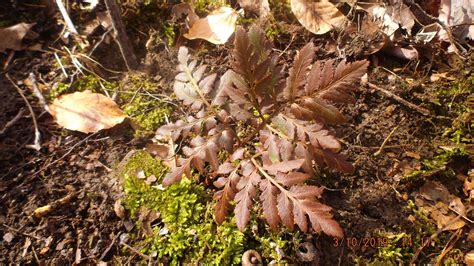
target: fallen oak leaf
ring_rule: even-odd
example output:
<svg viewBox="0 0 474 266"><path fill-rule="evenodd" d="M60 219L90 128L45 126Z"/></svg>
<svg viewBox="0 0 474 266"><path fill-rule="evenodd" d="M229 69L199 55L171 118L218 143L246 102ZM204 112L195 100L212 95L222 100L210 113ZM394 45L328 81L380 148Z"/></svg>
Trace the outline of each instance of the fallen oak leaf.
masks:
<svg viewBox="0 0 474 266"><path fill-rule="evenodd" d="M315 34L324 34L328 32L334 28L339 28L343 26L346 21L346 17L338 10L336 6L327 0L291 0L291 9L297 19L306 29Z"/></svg>
<svg viewBox="0 0 474 266"><path fill-rule="evenodd" d="M59 125L67 129L87 133L93 133L101 130L110 128L120 123L122 123L127 116L124 113L113 100L103 95L86 90L86 91L63 95L55 99L49 107L49 111Z"/></svg>
<svg viewBox="0 0 474 266"><path fill-rule="evenodd" d="M184 34L184 37L191 40L196 39L203 39L210 42L214 44L223 44L227 42L227 41L234 32L236 27L236 22L238 17L238 13L233 9L229 7L221 7L210 14L206 17L198 20L194 22L190 29L188 33Z"/></svg>

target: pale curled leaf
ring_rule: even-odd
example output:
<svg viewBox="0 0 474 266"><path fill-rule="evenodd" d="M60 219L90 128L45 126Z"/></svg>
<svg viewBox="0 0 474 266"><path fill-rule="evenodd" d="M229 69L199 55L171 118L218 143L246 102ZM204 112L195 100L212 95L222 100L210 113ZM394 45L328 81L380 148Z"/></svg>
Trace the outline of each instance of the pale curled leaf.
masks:
<svg viewBox="0 0 474 266"><path fill-rule="evenodd" d="M32 24L24 23L20 23L6 28L0 28L0 52L6 49L21 50L24 48L22 41L25 36L36 23L30 23Z"/></svg>
<svg viewBox="0 0 474 266"><path fill-rule="evenodd" d="M113 100L103 95L86 90L86 91L63 95L55 99L49 107L49 111L59 125L67 129L87 133L91 133L110 128L120 123L122 123L127 116L124 113Z"/></svg>
<svg viewBox="0 0 474 266"><path fill-rule="evenodd" d="M473 23L474 19L474 1L470 0L441 0L439 11L439 20L447 26L451 26L451 34L457 38L462 39L468 38L472 40L474 39L474 27ZM449 34L443 29L439 33L440 39L446 41L450 42Z"/></svg>
<svg viewBox="0 0 474 266"><path fill-rule="evenodd" d="M343 26L346 20L345 16L336 8L336 6L327 0L291 0L291 10L295 15L298 20L306 29L315 34L324 34L328 32L334 28L334 27L339 28Z"/></svg>
<svg viewBox="0 0 474 266"><path fill-rule="evenodd" d="M233 9L228 7L222 7L210 13L207 17L196 20L189 30L190 31L183 36L189 39L203 39L208 41L214 44L222 44L226 43L235 30L237 20L238 16L237 12Z"/></svg>
<svg viewBox="0 0 474 266"><path fill-rule="evenodd" d="M195 60L188 63L190 57L187 47L181 46L178 52L178 69L180 72L176 75L173 88L176 95L185 105L190 105L193 110L199 110L204 103L208 103L205 97L212 91L216 77L216 74L209 75L203 78L205 72L206 72L207 65L201 65L196 68L197 62Z"/></svg>

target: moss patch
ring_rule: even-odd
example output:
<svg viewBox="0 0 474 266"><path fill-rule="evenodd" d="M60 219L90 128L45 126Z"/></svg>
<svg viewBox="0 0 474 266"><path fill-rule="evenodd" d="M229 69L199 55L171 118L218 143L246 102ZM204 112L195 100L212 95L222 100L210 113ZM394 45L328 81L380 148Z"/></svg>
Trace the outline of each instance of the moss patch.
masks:
<svg viewBox="0 0 474 266"><path fill-rule="evenodd" d="M156 253L158 258L171 264L176 265L186 262L196 262L215 265L228 265L239 264L244 248L244 234L239 232L234 222L226 222L220 226L216 226L213 220L211 199L202 187L185 178L181 182L164 189L158 186L150 186L138 178L136 173L143 170L146 176L155 175L160 182L167 169L161 162L157 161L145 152L138 152L128 161L123 170L125 198L124 204L134 218L141 207L145 207L160 212L163 225L154 227L154 236L145 238L142 242L144 246L142 252L149 254Z"/></svg>
<svg viewBox="0 0 474 266"><path fill-rule="evenodd" d="M92 75L87 75L70 84L64 83L60 83L52 88L47 96L49 99L53 99L61 95L78 91L83 91L88 90L99 93L103 93L104 90L110 92L114 92L119 85L117 82L112 82L106 81L96 76Z"/></svg>
<svg viewBox="0 0 474 266"><path fill-rule="evenodd" d="M158 127L165 123L166 117L170 115L172 110L171 106L163 101L160 96L155 95L160 92L159 84L155 81L142 75L132 75L120 86L124 89L121 90L121 101L122 107L125 113L130 116L132 123L134 123L136 130L135 135L140 136L148 135L154 133Z"/></svg>
<svg viewBox="0 0 474 266"><path fill-rule="evenodd" d="M135 246L140 246L144 254L155 254L160 261L174 265L186 263L197 263L205 265L240 265L242 255L245 250L252 249L258 251L267 262L272 261L284 263L286 258L294 258L303 237L297 232L289 232L283 228L279 231L271 231L258 217L252 216L250 224L244 233L240 232L236 225L235 219L229 220L218 226L213 219L214 203L209 193L201 186L184 177L181 182L164 188L160 185L149 185L137 177L137 173L142 171L147 176L154 175L157 179L156 184L160 184L168 168L145 151L138 151L122 166L118 173L123 179L123 185L125 196L123 203L139 227L138 217L142 208L156 211L160 213L161 223L153 226L154 235L134 239L140 243Z"/></svg>

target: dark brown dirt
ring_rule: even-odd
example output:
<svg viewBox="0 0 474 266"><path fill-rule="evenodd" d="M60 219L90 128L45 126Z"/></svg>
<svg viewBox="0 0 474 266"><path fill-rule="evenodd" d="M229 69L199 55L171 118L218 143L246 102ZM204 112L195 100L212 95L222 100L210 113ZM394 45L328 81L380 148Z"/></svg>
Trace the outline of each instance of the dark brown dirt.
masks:
<svg viewBox="0 0 474 266"><path fill-rule="evenodd" d="M34 129L26 107L14 88L1 74L0 79L0 129L17 114L22 107L26 114L0 137L0 237L10 233L14 238L0 240L0 264L52 264L97 263L101 261L121 260L122 251L118 244L119 235L127 233L123 223L114 213L113 207L115 200L121 197L120 183L111 171L130 150L141 148L147 140L132 139L125 130L117 129L90 135L61 131L41 108L34 97L27 93L28 99L34 108L42 135L42 149L38 152L26 149L24 145L33 143ZM380 239L380 232L398 232L402 229L410 232L411 224L408 219L407 200L422 185L423 181L406 182L400 179L406 169L414 170L419 168L424 158L431 158L436 154L437 142L443 129L450 126L451 120L424 116L411 109L368 88L361 88L355 95L357 100L354 105L341 107L351 122L334 130L345 145L344 153L353 161L356 171L352 176L323 171L317 183L325 185L328 189L323 200L334 209L335 216L344 229L346 240L339 242L324 236L314 236L313 241L321 252L320 260L323 265L351 265L355 257L369 258L377 251L376 247L348 244L346 239ZM161 42L149 50L143 49L147 39L138 31L130 30L138 53L145 66L143 70L149 77L159 75L167 80L174 72L175 51ZM17 52L7 70L15 80L23 80L28 72L32 71L52 80L58 77L60 70L52 68L53 59L40 53ZM426 103L422 97L417 98L400 86L401 80L389 79L390 74L386 72L370 72L368 80L415 103ZM190 46L202 45L209 49L202 58L219 72L228 64L230 44L220 47L192 42ZM104 67L115 70L124 70L116 45L112 43L101 45L94 55ZM288 61L300 47L313 37L300 28L290 28L294 38L288 51L283 54L284 62ZM72 200L40 218L33 218L33 211L73 193L78 193ZM325 58L336 55L333 41L317 39L318 58ZM395 64L406 66L405 62L391 62L398 60L381 55L371 59L390 69ZM453 192L460 193L459 189L462 185L434 176ZM276 48L283 52L290 43L290 36L285 36L275 42ZM393 130L393 134L388 140L385 148L378 156L374 155ZM458 248L467 251L474 248L471 242L464 245L458 244ZM416 74L409 66L404 76ZM129 261L129 254L122 261ZM429 97L421 91L416 93ZM158 26L147 24L143 27ZM105 70L106 75L114 76ZM3 61L7 55L1 55Z"/></svg>

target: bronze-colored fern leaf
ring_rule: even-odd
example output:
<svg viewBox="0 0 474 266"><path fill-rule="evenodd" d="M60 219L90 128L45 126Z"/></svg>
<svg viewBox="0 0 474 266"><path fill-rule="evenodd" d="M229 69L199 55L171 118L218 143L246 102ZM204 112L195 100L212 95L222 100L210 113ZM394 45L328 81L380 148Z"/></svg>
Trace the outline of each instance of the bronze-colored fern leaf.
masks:
<svg viewBox="0 0 474 266"><path fill-rule="evenodd" d="M367 69L368 61L340 62L335 68L333 61L312 63L315 48L312 43L307 44L298 52L286 78L270 43L262 30L254 26L247 32L241 28L237 28L232 61L233 70L226 71L214 87L215 75L204 77L206 66L198 66L197 61L190 61L187 49L181 48L178 55L180 73L176 76L175 93L184 104L190 107L191 116L160 128L156 134L168 135L183 148L178 152L183 158L178 159L176 165L166 176L163 183L169 185L180 180L183 175L189 176L194 168L218 189L213 198L216 202L214 207L216 223L221 224L233 210L238 227L242 232L249 222L251 210L260 207L260 213L272 229L282 223L291 230L296 226L304 232L315 231L338 237L343 235L341 228L333 218L330 207L318 201L324 189L317 186L307 185L306 181L314 176L315 166L327 167L344 172L355 170L340 153L341 145L324 125L344 122L345 118L333 104L350 102L354 100L350 93ZM220 157L227 154L227 158Z"/></svg>
<svg viewBox="0 0 474 266"><path fill-rule="evenodd" d="M284 97L291 102L298 95L302 95L301 87L305 85L306 81L306 74L308 69L312 62L314 55L314 44L311 42L304 46L299 52L296 56L294 61L293 66L289 71L289 77L287 78L286 87L284 90Z"/></svg>

